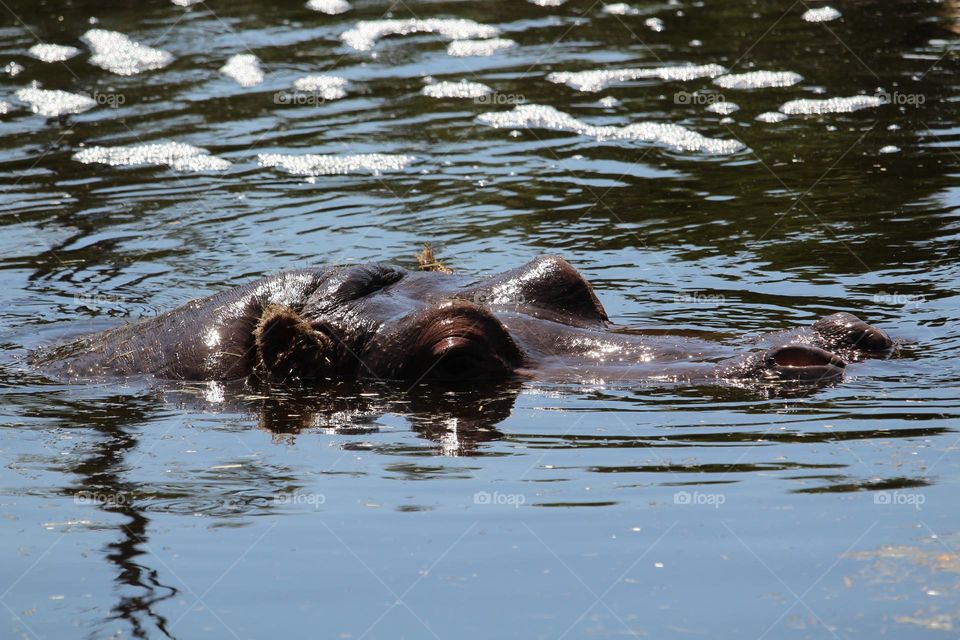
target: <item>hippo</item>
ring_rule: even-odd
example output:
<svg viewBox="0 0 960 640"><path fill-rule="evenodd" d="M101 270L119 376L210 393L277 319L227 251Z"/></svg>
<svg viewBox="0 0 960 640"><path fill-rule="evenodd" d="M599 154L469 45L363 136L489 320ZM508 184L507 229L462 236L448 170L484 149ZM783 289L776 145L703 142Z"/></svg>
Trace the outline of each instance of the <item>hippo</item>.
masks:
<svg viewBox="0 0 960 640"><path fill-rule="evenodd" d="M518 268L480 279L377 263L321 267L283 272L186 304L167 313L31 352L31 363L54 376L77 379L145 375L167 380L222 381L247 378L275 383L301 384L324 380L377 380L446 385L480 380L537 379L564 382L654 380L701 382L732 380L768 382L829 382L841 377L849 361L890 354L895 344L885 332L848 313L834 313L813 324L763 336L736 346L668 332L632 330L612 324L589 282L563 258L543 255Z"/></svg>

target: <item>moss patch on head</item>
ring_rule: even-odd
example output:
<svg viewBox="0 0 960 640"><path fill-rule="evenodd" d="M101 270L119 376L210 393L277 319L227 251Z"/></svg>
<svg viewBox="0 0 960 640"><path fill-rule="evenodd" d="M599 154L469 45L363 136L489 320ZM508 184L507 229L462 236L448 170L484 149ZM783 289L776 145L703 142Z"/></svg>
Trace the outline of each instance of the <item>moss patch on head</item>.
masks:
<svg viewBox="0 0 960 640"><path fill-rule="evenodd" d="M436 258L433 248L430 244L425 244L422 250L416 256L417 263L420 270L438 272L448 274L454 273L453 271Z"/></svg>

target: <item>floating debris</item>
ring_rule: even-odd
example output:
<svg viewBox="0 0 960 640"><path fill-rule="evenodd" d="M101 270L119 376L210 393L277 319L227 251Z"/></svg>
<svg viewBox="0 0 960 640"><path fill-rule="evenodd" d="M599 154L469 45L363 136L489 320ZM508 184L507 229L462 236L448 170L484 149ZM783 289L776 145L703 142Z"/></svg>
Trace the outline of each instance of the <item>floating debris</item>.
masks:
<svg viewBox="0 0 960 640"><path fill-rule="evenodd" d="M504 39L494 38L485 40L456 40L448 45L447 53L452 56L460 57L473 56L489 56L498 51L516 47L516 42L509 39Z"/></svg>
<svg viewBox="0 0 960 640"><path fill-rule="evenodd" d="M171 0L174 5L186 8L187 7L203 2L203 0Z"/></svg>
<svg viewBox="0 0 960 640"><path fill-rule="evenodd" d="M78 114L97 106L97 101L85 95L66 92L61 90L45 90L34 86L29 88L20 89L14 94L18 99L29 104L33 112L48 117L57 117L68 114Z"/></svg>
<svg viewBox="0 0 960 640"><path fill-rule="evenodd" d="M306 8L329 15L335 15L345 13L351 9L351 5L345 0L309 0L306 4Z"/></svg>
<svg viewBox="0 0 960 640"><path fill-rule="evenodd" d="M344 155L324 155L308 154L300 155L278 154L258 154L259 166L279 168L291 174L301 176L340 175L357 172L366 172L378 175L384 172L402 170L417 159L413 156L404 155L370 154Z"/></svg>
<svg viewBox="0 0 960 640"><path fill-rule="evenodd" d="M425 244L422 250L415 255L419 270L451 274L454 272L441 262L436 256L433 247L429 244Z"/></svg>
<svg viewBox="0 0 960 640"><path fill-rule="evenodd" d="M478 116L478 122L497 128L524 128L568 131L595 138L599 141L628 140L660 143L675 150L719 154L733 153L746 148L740 141L709 138L679 125L647 122L634 123L624 126L596 126L587 124L574 117L550 106L540 105L521 105L508 112L491 112Z"/></svg>
<svg viewBox="0 0 960 640"><path fill-rule="evenodd" d="M614 3L614 4L603 5L602 12L611 15L616 15L620 16L629 15L639 15L640 10L626 3Z"/></svg>
<svg viewBox="0 0 960 640"><path fill-rule="evenodd" d="M94 524L91 520L79 519L72 520L68 520L63 522L46 522L41 525L48 530L53 530L58 527L62 527L66 530L71 530L75 527L80 526L90 526Z"/></svg>
<svg viewBox="0 0 960 640"><path fill-rule="evenodd" d="M358 51L371 50L379 39L393 35L407 35L417 33L433 33L450 40L461 40L475 38L491 38L500 34L497 28L466 19L408 19L404 20L378 20L357 22L354 28L341 34L341 41Z"/></svg>
<svg viewBox="0 0 960 640"><path fill-rule="evenodd" d="M218 70L228 76L244 87L248 87L255 86L262 83L265 77L261 67L261 62L259 58L252 54L236 54L228 59L226 64Z"/></svg>
<svg viewBox="0 0 960 640"><path fill-rule="evenodd" d="M493 89L484 84L465 80L457 82L445 81L426 85L421 92L424 95L435 98L476 98L493 93Z"/></svg>
<svg viewBox="0 0 960 640"><path fill-rule="evenodd" d="M526 0L530 3L540 7L557 7L561 6L566 3L567 0Z"/></svg>
<svg viewBox="0 0 960 640"><path fill-rule="evenodd" d="M788 119L788 116L786 114L778 112L763 112L754 118L758 121L766 123L776 123L784 121Z"/></svg>
<svg viewBox="0 0 960 640"><path fill-rule="evenodd" d="M952 631L954 628L953 623L954 617L949 614L942 614L931 615L926 617L902 616L894 617L895 621L901 624L910 624L919 626L928 630L939 631Z"/></svg>
<svg viewBox="0 0 960 640"><path fill-rule="evenodd" d="M11 61L0 70L11 77L14 77L20 74L25 68L24 66L14 61Z"/></svg>
<svg viewBox="0 0 960 640"><path fill-rule="evenodd" d="M788 71L755 71L744 73L723 75L713 80L714 84L726 89L743 89L776 88L792 86L802 81L804 77L797 73Z"/></svg>
<svg viewBox="0 0 960 640"><path fill-rule="evenodd" d="M902 150L900 148L894 145L887 145L880 148L879 151L880 154L891 154L898 153Z"/></svg>
<svg viewBox="0 0 960 640"><path fill-rule="evenodd" d="M111 147L97 146L86 148L74 154L71 159L87 164L97 163L112 166L166 166L179 171L219 171L227 169L232 165L229 161L210 154L208 150L184 143L169 142L163 143Z"/></svg>
<svg viewBox="0 0 960 640"><path fill-rule="evenodd" d="M665 30L665 24L662 19L656 17L652 17L645 20L644 23L648 28L655 32L661 32Z"/></svg>
<svg viewBox="0 0 960 640"><path fill-rule="evenodd" d="M708 112L723 115L728 115L740 109L740 107L735 103L727 101L720 101L707 106L705 110Z"/></svg>
<svg viewBox="0 0 960 640"><path fill-rule="evenodd" d="M134 41L122 33L100 29L90 29L80 38L94 50L89 62L104 69L120 75L135 75L144 71L165 67L173 61L174 57L168 52L150 47Z"/></svg>
<svg viewBox="0 0 960 640"><path fill-rule="evenodd" d="M601 107L609 109L615 108L621 105L621 102L616 98L612 96L606 96L598 101L598 103Z"/></svg>
<svg viewBox="0 0 960 640"><path fill-rule="evenodd" d="M810 9L804 12L801 17L805 21L813 23L818 23L832 21L842 17L841 12L830 6L825 6L814 9Z"/></svg>
<svg viewBox="0 0 960 640"><path fill-rule="evenodd" d="M293 85L295 90L299 91L312 93L324 100L336 100L346 97L349 83L346 79L338 76L324 75L317 74L306 76L296 80Z"/></svg>
<svg viewBox="0 0 960 640"><path fill-rule="evenodd" d="M30 56L47 63L61 62L76 56L81 53L81 49L71 46L41 43L31 46L27 52Z"/></svg>
<svg viewBox="0 0 960 640"><path fill-rule="evenodd" d="M704 77L712 78L726 73L727 69L721 65L713 64L705 65L683 65L648 68L628 69L596 70L577 72L555 72L547 75L547 81L565 84L577 90L585 92L594 92L602 90L612 84L640 79L660 79L666 81L687 81Z"/></svg>
<svg viewBox="0 0 960 640"><path fill-rule="evenodd" d="M780 107L780 111L789 115L803 115L837 113L847 113L869 108L879 107L886 102L881 98L873 96L855 96L825 99L800 99L787 102Z"/></svg>
<svg viewBox="0 0 960 640"><path fill-rule="evenodd" d="M7 115L12 107L10 103L4 100L0 100L0 115Z"/></svg>

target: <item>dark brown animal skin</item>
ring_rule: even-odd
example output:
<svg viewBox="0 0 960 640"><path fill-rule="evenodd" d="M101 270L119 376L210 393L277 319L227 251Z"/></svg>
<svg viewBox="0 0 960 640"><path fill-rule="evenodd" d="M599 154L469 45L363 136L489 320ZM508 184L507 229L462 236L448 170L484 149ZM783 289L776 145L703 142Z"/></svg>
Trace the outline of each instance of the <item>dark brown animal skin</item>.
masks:
<svg viewBox="0 0 960 640"><path fill-rule="evenodd" d="M380 264L329 267L280 273L188 304L164 314L32 353L31 362L58 377L77 378L142 375L178 380L229 380L250 376L288 382L327 379L367 379L443 382L528 377L562 381L645 379L650 378L697 381L727 379L832 381L842 375L846 358L888 354L894 345L885 333L844 312L827 317L810 327L767 336L767 350L748 346L738 354L720 343L657 332L627 332L613 327L591 287L570 264L558 257L545 256L512 270L479 281L441 273L411 271Z"/></svg>

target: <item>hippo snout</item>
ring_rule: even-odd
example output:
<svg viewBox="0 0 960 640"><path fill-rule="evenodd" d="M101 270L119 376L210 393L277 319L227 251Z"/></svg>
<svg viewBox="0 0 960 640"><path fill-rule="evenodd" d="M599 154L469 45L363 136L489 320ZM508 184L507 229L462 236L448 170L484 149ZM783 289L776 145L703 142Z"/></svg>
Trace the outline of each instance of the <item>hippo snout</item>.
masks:
<svg viewBox="0 0 960 640"><path fill-rule="evenodd" d="M889 353L894 347L894 342L885 331L869 324L851 313L839 312L827 316L821 319L813 325L814 330L831 345L858 349L868 353L879 354Z"/></svg>

